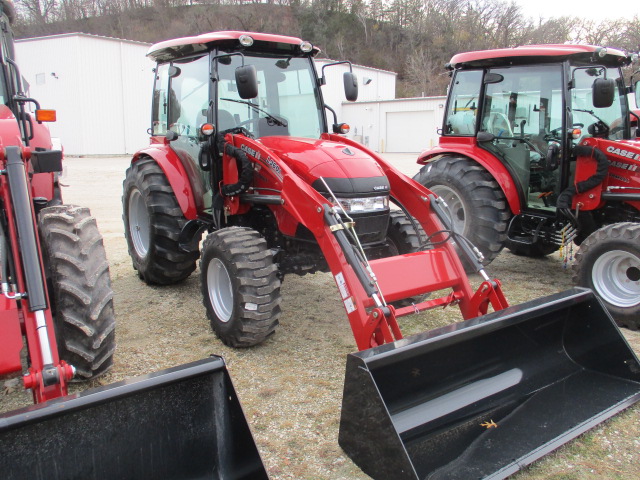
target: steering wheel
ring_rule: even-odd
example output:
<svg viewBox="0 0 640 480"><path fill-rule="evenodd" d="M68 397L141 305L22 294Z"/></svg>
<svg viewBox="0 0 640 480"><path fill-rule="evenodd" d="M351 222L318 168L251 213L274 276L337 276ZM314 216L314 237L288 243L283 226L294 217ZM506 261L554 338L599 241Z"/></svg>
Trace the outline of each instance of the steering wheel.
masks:
<svg viewBox="0 0 640 480"><path fill-rule="evenodd" d="M489 117L488 124L488 130L492 133L497 137L505 136L508 137L514 137L510 123L506 115L502 113L498 112L492 112Z"/></svg>

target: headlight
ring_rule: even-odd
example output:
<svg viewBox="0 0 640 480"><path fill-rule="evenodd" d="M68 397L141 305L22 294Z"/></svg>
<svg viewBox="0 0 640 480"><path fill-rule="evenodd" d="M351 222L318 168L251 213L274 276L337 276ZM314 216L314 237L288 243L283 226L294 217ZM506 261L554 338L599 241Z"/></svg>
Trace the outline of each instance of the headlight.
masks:
<svg viewBox="0 0 640 480"><path fill-rule="evenodd" d="M389 196L375 196L377 197L355 198L337 198L344 210L348 213L357 213L377 211L388 209L389 205Z"/></svg>

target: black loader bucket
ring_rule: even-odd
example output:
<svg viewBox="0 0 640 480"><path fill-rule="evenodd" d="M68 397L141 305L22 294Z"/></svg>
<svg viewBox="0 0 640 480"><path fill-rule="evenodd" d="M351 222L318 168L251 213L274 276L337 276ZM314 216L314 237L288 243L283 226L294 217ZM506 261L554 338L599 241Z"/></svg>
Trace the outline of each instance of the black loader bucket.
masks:
<svg viewBox="0 0 640 480"><path fill-rule="evenodd" d="M217 357L207 359L55 400L0 416L0 476L4 479L80 480L165 479L264 479L268 478L223 360Z"/></svg>
<svg viewBox="0 0 640 480"><path fill-rule="evenodd" d="M573 289L568 291L385 345L349 355L347 362L339 441L343 449L364 472L376 479L457 479L504 478L636 402L640 399L640 364L608 313L590 290Z"/></svg>

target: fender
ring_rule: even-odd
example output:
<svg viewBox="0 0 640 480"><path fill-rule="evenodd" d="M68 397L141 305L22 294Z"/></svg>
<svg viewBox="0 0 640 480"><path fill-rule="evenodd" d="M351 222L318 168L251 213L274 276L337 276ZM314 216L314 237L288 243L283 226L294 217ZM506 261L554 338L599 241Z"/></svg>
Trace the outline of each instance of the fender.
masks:
<svg viewBox="0 0 640 480"><path fill-rule="evenodd" d="M441 137L439 146L424 151L418 156L417 163L425 165L441 156L446 154L464 156L476 162L485 168L492 176L496 181L505 195L507 201L512 214L516 215L521 213L522 205L519 192L513 181L513 176L509 171L506 166L496 160L495 156L481 148L478 147L475 137L457 137L454 139L449 139L445 137Z"/></svg>
<svg viewBox="0 0 640 480"><path fill-rule="evenodd" d="M195 220L197 216L198 207L192 186L189 180L190 176L179 157L169 146L165 139L152 138L151 145L136 152L132 159L132 164L144 156L152 157L159 166L165 175L173 191L184 216L188 220Z"/></svg>

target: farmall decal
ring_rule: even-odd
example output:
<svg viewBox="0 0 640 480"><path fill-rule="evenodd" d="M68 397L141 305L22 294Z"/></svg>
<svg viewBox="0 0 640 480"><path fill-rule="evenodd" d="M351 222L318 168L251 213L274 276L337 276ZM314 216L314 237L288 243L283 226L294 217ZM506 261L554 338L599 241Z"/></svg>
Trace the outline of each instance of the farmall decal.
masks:
<svg viewBox="0 0 640 480"><path fill-rule="evenodd" d="M606 148L607 152L620 157L627 159L636 160L640 160L640 154L630 151L618 148L611 146ZM630 171L635 171L639 168L637 165L633 165L625 162L611 161L611 165L614 167Z"/></svg>

